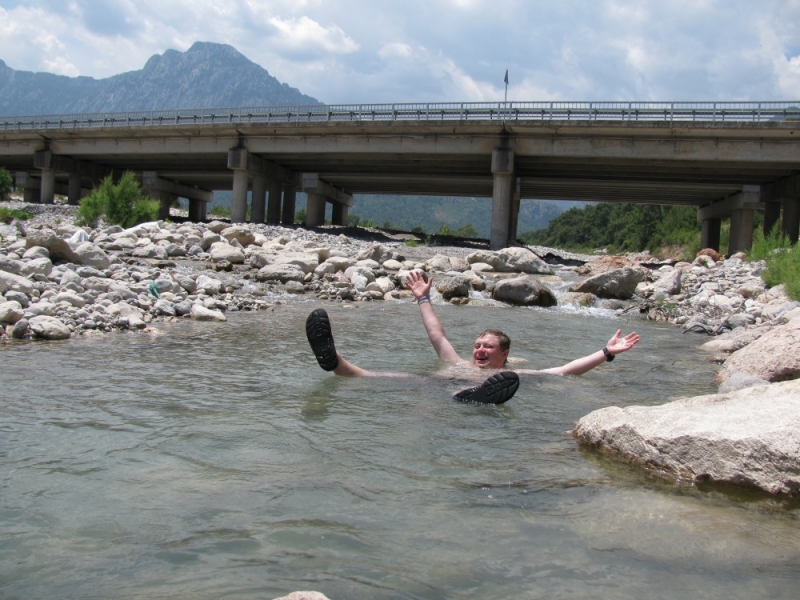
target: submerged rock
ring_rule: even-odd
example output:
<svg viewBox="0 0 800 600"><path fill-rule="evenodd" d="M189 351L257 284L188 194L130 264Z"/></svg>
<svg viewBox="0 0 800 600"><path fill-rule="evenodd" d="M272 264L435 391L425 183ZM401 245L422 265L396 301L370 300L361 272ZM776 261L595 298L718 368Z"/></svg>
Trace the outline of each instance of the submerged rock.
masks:
<svg viewBox="0 0 800 600"><path fill-rule="evenodd" d="M609 407L595 411L580 419L572 433L580 442L625 458L626 460L697 482L727 483L756 488L774 494L800 495L800 380L745 388L732 392L683 399L658 406Z"/></svg>

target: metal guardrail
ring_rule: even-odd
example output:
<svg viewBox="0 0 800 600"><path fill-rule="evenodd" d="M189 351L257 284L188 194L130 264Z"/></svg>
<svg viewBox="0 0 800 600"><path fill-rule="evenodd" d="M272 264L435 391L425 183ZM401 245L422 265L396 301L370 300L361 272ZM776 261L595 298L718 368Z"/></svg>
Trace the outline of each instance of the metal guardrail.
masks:
<svg viewBox="0 0 800 600"><path fill-rule="evenodd" d="M506 102L484 103L425 103L283 106L166 110L114 113L97 113L12 117L0 117L0 131L53 130L111 127L144 127L180 125L349 122L440 121L458 122L483 120L516 122L527 121L573 121L584 122L603 121L622 122L629 121L683 123L694 122L713 123L748 122L765 122L800 120L800 101L784 102Z"/></svg>

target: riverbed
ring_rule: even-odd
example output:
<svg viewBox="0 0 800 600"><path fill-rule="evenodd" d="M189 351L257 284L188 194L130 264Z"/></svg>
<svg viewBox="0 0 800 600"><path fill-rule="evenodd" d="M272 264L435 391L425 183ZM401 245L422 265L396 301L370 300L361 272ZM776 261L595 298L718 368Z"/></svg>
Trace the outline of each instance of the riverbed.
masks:
<svg viewBox="0 0 800 600"><path fill-rule="evenodd" d="M489 326L510 333L515 367L536 369L555 366L601 348L617 328L638 330L643 341L633 350L581 377L524 376L517 396L503 406L464 405L450 400L463 383L430 376L442 366L430 347L415 306L408 302L326 303L310 301L275 306L273 311L229 313L227 323L156 323L156 333L137 332L78 337L65 342L12 341L0 347L2 383L0 438L0 596L7 598L274 598L294 590L315 589L335 600L350 598L795 598L800 577L800 512L795 504L744 493L669 483L578 447L568 431L586 413L608 405L659 404L679 397L715 392L714 366L698 348L703 339L666 325L614 317L611 312L442 305L435 307L456 349L466 357L476 335ZM356 364L372 370L406 371L415 378L342 379L319 370L303 334L305 315L321 305L329 310L339 350Z"/></svg>

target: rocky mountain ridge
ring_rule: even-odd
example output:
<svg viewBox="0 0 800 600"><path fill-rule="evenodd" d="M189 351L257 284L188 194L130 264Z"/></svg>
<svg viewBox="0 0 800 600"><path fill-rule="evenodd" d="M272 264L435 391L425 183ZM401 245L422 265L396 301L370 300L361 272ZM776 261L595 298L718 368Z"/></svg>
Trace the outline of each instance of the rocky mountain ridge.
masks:
<svg viewBox="0 0 800 600"><path fill-rule="evenodd" d="M250 60L229 45L197 41L185 52L170 49L159 55L152 56L141 70L119 74L108 78L73 77L13 70L0 59L0 115L9 116L176 109L181 108L196 108L319 104L317 100L278 80L265 69Z"/></svg>

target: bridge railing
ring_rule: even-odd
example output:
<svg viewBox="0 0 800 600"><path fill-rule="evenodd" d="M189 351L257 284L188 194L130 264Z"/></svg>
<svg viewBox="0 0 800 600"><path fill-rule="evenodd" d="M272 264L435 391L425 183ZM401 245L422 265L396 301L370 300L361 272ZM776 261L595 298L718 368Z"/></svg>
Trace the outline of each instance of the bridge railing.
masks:
<svg viewBox="0 0 800 600"><path fill-rule="evenodd" d="M191 109L31 116L0 117L0 131L71 129L110 127L154 127L163 126L265 123L337 122L446 121L453 122L490 120L514 122L533 121L627 121L683 123L691 122L718 123L800 120L800 101L785 102L531 102L375 104L280 106Z"/></svg>

